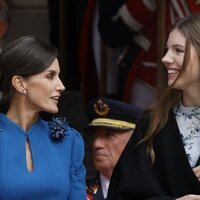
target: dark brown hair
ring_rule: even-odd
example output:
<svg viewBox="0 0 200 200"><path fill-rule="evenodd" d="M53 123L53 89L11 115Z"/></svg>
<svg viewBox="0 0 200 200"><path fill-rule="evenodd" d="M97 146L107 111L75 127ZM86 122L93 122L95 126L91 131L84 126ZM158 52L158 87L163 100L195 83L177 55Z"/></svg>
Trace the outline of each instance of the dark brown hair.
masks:
<svg viewBox="0 0 200 200"><path fill-rule="evenodd" d="M53 62L58 55L58 50L51 45L32 36L24 36L17 39L9 44L3 48L2 52L0 55L0 73L1 77L0 84L1 91L3 92L3 101L9 101L12 96L13 92L13 88L11 82L13 75L19 75L25 78L40 73L48 68Z"/></svg>

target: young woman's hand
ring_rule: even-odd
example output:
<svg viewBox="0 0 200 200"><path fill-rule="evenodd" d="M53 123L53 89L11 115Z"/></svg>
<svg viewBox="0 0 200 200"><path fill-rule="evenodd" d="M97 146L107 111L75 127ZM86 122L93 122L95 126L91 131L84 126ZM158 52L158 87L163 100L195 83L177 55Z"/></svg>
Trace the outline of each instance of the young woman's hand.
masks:
<svg viewBox="0 0 200 200"><path fill-rule="evenodd" d="M194 168L193 167L193 171L200 182L200 165Z"/></svg>
<svg viewBox="0 0 200 200"><path fill-rule="evenodd" d="M190 194L176 199L177 200L200 200L200 195L196 195Z"/></svg>

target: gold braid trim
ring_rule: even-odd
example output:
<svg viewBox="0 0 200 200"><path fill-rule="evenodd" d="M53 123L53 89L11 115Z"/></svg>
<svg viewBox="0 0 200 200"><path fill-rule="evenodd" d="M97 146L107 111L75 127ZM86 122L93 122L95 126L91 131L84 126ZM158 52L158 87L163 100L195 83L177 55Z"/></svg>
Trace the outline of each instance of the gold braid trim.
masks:
<svg viewBox="0 0 200 200"><path fill-rule="evenodd" d="M92 120L92 122L88 125L97 126L105 126L103 125L117 128L127 128L134 129L136 126L136 124L124 121L111 119L105 118L100 118Z"/></svg>

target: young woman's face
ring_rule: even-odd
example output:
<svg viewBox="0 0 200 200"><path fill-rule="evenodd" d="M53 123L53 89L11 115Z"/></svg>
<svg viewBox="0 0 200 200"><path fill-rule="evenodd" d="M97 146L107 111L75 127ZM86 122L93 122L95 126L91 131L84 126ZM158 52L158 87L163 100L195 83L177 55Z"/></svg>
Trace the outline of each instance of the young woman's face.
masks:
<svg viewBox="0 0 200 200"><path fill-rule="evenodd" d="M53 63L44 71L38 74L32 76L25 80L26 86L26 92L27 92L26 96L27 102L30 106L30 108L34 111L43 111L51 113L55 113L58 112L58 106L57 108L58 101L62 91L64 91L65 88L61 81L59 77L60 69L59 64L57 59L55 59Z"/></svg>
<svg viewBox="0 0 200 200"><path fill-rule="evenodd" d="M164 64L167 69L168 75L168 84L170 87L173 83L173 88L182 89L180 90L185 90L191 87L192 86L200 83L200 77L199 73L200 73L198 57L195 49L193 45L191 45L189 60L188 65L185 71L178 77L179 74L182 67L185 54L186 46L185 48L186 43L186 39L185 38L179 30L175 29L169 35L166 47L167 50L166 53L162 59L163 64Z"/></svg>

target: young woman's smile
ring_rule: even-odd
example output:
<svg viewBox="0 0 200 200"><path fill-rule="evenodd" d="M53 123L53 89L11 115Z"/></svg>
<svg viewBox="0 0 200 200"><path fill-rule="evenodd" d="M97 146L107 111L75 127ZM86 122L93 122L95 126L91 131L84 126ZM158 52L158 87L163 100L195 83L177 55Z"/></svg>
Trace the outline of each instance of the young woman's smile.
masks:
<svg viewBox="0 0 200 200"><path fill-rule="evenodd" d="M166 53L162 59L162 61L165 66L167 70L168 76L168 84L169 86L172 85L177 78L180 72L181 67L182 68L185 52L185 37L177 30L175 30L171 32L168 39L166 47Z"/></svg>

